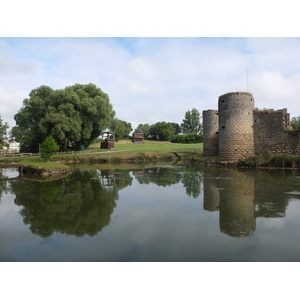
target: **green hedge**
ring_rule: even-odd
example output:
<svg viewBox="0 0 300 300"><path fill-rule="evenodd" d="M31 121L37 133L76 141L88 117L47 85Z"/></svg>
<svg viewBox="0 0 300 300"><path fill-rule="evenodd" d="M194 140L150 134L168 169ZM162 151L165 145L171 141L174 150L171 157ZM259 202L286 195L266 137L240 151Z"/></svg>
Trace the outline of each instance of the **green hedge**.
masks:
<svg viewBox="0 0 300 300"><path fill-rule="evenodd" d="M200 143L204 142L203 141L203 136L202 134L190 133L191 134L176 135L175 134L171 141L173 143L191 144Z"/></svg>

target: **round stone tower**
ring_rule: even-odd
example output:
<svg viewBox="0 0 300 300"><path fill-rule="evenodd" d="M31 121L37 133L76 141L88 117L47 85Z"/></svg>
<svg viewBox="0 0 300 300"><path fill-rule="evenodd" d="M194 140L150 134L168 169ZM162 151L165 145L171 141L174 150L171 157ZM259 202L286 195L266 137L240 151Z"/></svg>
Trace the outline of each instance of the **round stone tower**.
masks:
<svg viewBox="0 0 300 300"><path fill-rule="evenodd" d="M206 156L217 156L218 154L218 141L219 119L219 115L217 110L205 110L207 111L203 111L202 115L203 119L203 155Z"/></svg>
<svg viewBox="0 0 300 300"><path fill-rule="evenodd" d="M237 160L255 155L254 146L253 114L254 108L254 99L252 94L243 92L236 92L223 95L219 97L218 105L219 111L219 158L222 160Z"/></svg>

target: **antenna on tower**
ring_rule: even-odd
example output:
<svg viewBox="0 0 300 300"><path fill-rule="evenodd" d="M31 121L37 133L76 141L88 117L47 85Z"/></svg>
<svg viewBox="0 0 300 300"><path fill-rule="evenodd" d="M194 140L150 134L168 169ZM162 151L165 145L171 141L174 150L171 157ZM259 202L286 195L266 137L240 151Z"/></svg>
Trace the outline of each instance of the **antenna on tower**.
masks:
<svg viewBox="0 0 300 300"><path fill-rule="evenodd" d="M248 68L247 71L247 92L249 92L248 85Z"/></svg>

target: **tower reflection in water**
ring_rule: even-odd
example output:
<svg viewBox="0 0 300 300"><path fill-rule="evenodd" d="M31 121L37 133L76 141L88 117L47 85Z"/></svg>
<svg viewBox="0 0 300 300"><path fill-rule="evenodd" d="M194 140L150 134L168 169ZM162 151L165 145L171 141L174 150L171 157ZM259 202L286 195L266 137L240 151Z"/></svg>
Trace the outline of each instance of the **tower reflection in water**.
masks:
<svg viewBox="0 0 300 300"><path fill-rule="evenodd" d="M205 171L204 180L204 209L210 211L215 211L219 210L219 225L222 232L230 236L239 237L249 236L253 233L256 227L254 192L255 184L254 177L239 171L231 169L227 170L211 170Z"/></svg>

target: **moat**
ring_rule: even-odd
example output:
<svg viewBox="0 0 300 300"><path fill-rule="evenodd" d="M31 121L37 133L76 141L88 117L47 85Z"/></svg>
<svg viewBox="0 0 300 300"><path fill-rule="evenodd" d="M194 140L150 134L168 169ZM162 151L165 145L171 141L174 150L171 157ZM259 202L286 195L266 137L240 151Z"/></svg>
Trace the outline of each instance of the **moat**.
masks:
<svg viewBox="0 0 300 300"><path fill-rule="evenodd" d="M160 165L153 167L138 167L127 169L120 168L105 170L94 166L77 168L71 173L52 180L30 177L18 178L18 171L14 169L0 169L0 261L14 261L45 262L52 261L133 262L137 261L180 262L275 261L300 261L300 170L261 170L214 168Z"/></svg>

